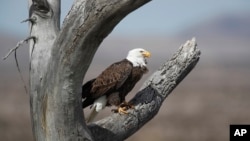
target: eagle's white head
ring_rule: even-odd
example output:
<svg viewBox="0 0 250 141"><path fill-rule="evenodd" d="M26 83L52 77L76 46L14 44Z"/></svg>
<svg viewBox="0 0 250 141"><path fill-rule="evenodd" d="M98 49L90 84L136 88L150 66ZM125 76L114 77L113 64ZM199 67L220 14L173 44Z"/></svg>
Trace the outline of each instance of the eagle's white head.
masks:
<svg viewBox="0 0 250 141"><path fill-rule="evenodd" d="M133 49L129 51L127 56L126 59L130 61L133 65L134 67L141 66L146 66L147 63L146 58L149 58L151 56L150 52L149 52L144 49L140 48L135 48L137 49Z"/></svg>

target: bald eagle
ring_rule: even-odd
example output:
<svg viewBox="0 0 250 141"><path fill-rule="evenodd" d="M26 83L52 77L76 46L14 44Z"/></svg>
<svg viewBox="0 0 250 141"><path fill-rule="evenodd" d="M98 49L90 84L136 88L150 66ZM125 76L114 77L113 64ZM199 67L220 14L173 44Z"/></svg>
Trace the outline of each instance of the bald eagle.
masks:
<svg viewBox="0 0 250 141"><path fill-rule="evenodd" d="M126 110L133 107L133 105L125 101L125 96L133 89L135 85L148 70L146 66L147 63L146 58L150 58L150 52L147 51L141 48L135 48L137 49L130 50L126 58L118 62L114 63L107 68L97 77L85 83L82 87L82 95L83 101L82 105L84 109L85 108L91 105L92 110L88 118L87 117L87 122L91 122L100 110L104 109L107 106L115 106L118 108L112 111L122 114L127 114Z"/></svg>

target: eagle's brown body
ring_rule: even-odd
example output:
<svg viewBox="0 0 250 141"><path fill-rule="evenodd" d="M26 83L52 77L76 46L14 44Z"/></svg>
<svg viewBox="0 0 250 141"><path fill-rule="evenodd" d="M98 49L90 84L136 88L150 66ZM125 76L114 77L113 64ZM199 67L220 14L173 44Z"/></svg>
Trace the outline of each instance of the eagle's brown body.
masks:
<svg viewBox="0 0 250 141"><path fill-rule="evenodd" d="M133 89L135 85L148 70L145 66L139 66L133 67L133 64L126 59L122 60L122 61L115 63L110 66L104 71L96 78L89 81L84 85L82 87L82 96L84 100L83 103L83 108L93 104L95 100L96 99L102 96L106 95L107 99L107 105L105 106L112 106L110 105L118 106L123 102L125 101L125 96Z"/></svg>

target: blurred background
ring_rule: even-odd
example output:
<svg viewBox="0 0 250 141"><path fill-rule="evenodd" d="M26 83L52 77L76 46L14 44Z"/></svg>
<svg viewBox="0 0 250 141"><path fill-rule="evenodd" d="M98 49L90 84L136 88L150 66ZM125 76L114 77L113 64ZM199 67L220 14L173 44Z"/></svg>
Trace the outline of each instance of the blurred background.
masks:
<svg viewBox="0 0 250 141"><path fill-rule="evenodd" d="M186 40L196 37L198 46L202 53L200 61L194 69L166 99L157 116L126 141L164 141L168 140L173 141L191 140L194 141L225 141L229 140L229 124L250 124L250 115L249 111L250 105L250 1L242 0L208 0L204 1L196 0L183 1L179 0L154 0L130 14L122 21L116 27L110 35L104 40L96 54L83 83L96 76L109 65L124 58L130 49L140 47L147 49L152 53L152 57L148 61L148 67L150 71L136 86L127 99L132 98L147 77L151 74L162 64L171 57ZM33 141L29 110L29 97L25 92L14 61L14 57L12 54L6 61L0 60L0 138L4 141ZM0 54L1 58L21 40L29 36L28 26L27 23L19 23L23 20L28 18L27 0L1 0L0 5ZM28 53L28 46L25 45L18 49L17 54L21 69L27 86L28 82L28 66L29 62ZM73 0L62 0L62 21L69 10ZM98 116L98 119L102 118L111 114L109 107Z"/></svg>

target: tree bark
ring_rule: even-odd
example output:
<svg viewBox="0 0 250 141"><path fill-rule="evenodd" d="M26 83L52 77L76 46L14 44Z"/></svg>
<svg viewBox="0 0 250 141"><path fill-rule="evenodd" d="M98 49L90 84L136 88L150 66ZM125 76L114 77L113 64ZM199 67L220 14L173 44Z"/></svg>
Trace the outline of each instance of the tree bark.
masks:
<svg viewBox="0 0 250 141"><path fill-rule="evenodd" d="M47 137L46 136L45 126L44 113L46 105L43 104L45 94L42 92L45 86L41 83L44 81L48 66L51 55L52 48L55 40L59 32L60 14L60 0L29 0L29 11L30 31L30 35L36 38L29 41L30 47L30 87L29 91L30 95L30 108L32 123L33 133L35 140L41 140L45 141Z"/></svg>

